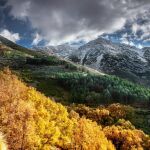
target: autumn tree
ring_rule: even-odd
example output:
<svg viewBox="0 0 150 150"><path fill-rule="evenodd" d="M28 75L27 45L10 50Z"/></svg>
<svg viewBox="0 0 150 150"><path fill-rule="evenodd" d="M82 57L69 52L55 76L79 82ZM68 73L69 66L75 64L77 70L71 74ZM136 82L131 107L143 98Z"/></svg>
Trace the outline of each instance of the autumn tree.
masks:
<svg viewBox="0 0 150 150"><path fill-rule="evenodd" d="M62 105L54 102L40 93L35 90L34 88L28 87L23 83L14 75L7 69L3 72L0 72L0 127L1 131L5 134L9 149L13 150L20 149L49 149L56 146L63 147L67 147L71 142L71 138L73 130L74 124L71 119L69 119L67 111Z"/></svg>
<svg viewBox="0 0 150 150"><path fill-rule="evenodd" d="M149 137L142 132L142 131L134 129L133 130L131 129L127 129L122 126L116 126L112 125L114 126L109 126L104 128L104 130L103 130L107 138L112 141L112 142L115 146L117 150L148 150L150 148L149 141Z"/></svg>
<svg viewBox="0 0 150 150"><path fill-rule="evenodd" d="M78 150L110 150L115 150L115 148L111 142L112 141L107 140L104 133L103 132L101 127L96 124L98 123L94 122L93 122L84 118L82 118L78 120L78 124L75 131L74 132L74 137L73 149Z"/></svg>

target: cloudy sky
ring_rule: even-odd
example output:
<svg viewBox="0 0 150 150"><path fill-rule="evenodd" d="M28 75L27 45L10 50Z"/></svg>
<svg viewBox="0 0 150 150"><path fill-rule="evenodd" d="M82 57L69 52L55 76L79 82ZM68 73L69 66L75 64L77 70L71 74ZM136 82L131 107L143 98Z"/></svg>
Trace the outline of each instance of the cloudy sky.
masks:
<svg viewBox="0 0 150 150"><path fill-rule="evenodd" d="M99 36L102 36L113 41L127 44L134 45L140 48L144 46L150 46L150 0L0 0L0 34L19 44L29 47L37 45L56 45L68 42L82 43L87 42L96 38Z"/></svg>

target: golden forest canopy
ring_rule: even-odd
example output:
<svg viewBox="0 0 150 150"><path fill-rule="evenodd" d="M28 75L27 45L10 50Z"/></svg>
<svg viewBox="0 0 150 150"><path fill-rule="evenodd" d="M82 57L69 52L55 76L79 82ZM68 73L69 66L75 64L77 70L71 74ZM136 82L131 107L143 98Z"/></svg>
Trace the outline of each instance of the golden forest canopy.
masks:
<svg viewBox="0 0 150 150"><path fill-rule="evenodd" d="M34 88L28 86L19 80L17 76L13 75L9 69L5 69L2 73L0 71L0 130L4 136L0 136L0 150L6 150L7 148L12 150L16 150L20 149L25 150L50 150L57 149L92 150L113 150L117 149L128 150L148 150L150 147L150 140L149 136L145 134L141 131L134 128L129 122L123 121L123 123L116 125L105 125L97 124L97 120L91 121L95 116L95 112L91 113L90 119L86 119L86 114L85 117L79 117L79 115L77 112L73 111L68 112L66 107L46 97ZM113 108L111 107L117 107L112 105L109 110L98 111L99 116L107 115L112 112Z"/></svg>

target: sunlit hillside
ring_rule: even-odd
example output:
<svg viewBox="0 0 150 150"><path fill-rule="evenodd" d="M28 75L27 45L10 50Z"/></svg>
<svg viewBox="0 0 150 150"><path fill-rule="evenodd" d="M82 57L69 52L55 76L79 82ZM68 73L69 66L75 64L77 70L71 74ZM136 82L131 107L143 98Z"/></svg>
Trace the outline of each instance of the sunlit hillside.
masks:
<svg viewBox="0 0 150 150"><path fill-rule="evenodd" d="M112 105L107 108L98 108L95 110L90 109L81 105L77 106L70 106L70 108L64 106L46 97L35 89L27 86L19 80L17 76L13 75L9 69L6 69L0 73L0 129L4 136L3 136L0 144L2 150L6 149L4 144L6 143L8 145L8 149L15 150L19 149L26 150L40 149L44 150L55 149L59 149L90 150L121 150L130 150L141 149L145 150L150 148L150 140L149 136L145 134L141 131L136 129L129 121L121 120L128 112L133 110L130 107L117 104ZM115 112L117 106L119 111Z"/></svg>

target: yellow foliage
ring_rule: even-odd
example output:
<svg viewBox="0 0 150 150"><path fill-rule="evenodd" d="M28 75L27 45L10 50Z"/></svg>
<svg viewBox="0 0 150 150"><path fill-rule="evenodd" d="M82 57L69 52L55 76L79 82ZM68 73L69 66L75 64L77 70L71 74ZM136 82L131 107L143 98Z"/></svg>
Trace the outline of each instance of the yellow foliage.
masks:
<svg viewBox="0 0 150 150"><path fill-rule="evenodd" d="M80 118L82 119L79 119L78 124L74 133L74 140L73 149L78 150L115 150L115 148L111 142L112 141L108 141L103 132L101 127L96 124L98 123L94 122L93 122L84 118Z"/></svg>
<svg viewBox="0 0 150 150"><path fill-rule="evenodd" d="M28 87L19 80L16 76L12 75L9 70L4 70L6 71L0 73L0 127L2 131L6 136L8 144L8 148L12 150L21 149L46 149L43 147L54 146L63 147L67 147L71 142L73 129L74 127L74 123L70 118L69 120L68 114L66 108L61 105L54 102L40 93L35 90L34 88Z"/></svg>
<svg viewBox="0 0 150 150"><path fill-rule="evenodd" d="M0 132L0 150L7 150L7 148L6 141L5 141L3 136Z"/></svg>
<svg viewBox="0 0 150 150"><path fill-rule="evenodd" d="M120 119L125 118L130 115L131 118L134 111L132 107L119 104L112 104L108 106L109 107L100 106L96 108L91 108L84 105L73 105L69 108L72 110L72 109L78 113L79 113L80 116L83 116L91 120L95 121L99 124L106 126L107 125L111 125L115 123Z"/></svg>
<svg viewBox="0 0 150 150"><path fill-rule="evenodd" d="M148 144L149 140L148 142L149 137L142 132L142 131L134 129L134 130L129 129L125 129L121 126L116 126L112 125L114 126L109 126L104 128L104 130L103 130L107 138L112 141L116 148L116 149L127 150L145 150L149 148L150 148Z"/></svg>
<svg viewBox="0 0 150 150"><path fill-rule="evenodd" d="M87 118L97 122L98 123L102 123L102 121L108 119L106 118L110 118L110 114L109 110L108 110L104 108L96 108L96 109L88 107L84 105L80 105L76 106L72 106L71 109L75 110L78 114L79 113L80 116L85 116Z"/></svg>
<svg viewBox="0 0 150 150"><path fill-rule="evenodd" d="M104 129L100 131L105 133L102 133L108 138L106 139L111 140L117 150L149 150L150 148L150 140L149 136L148 136L141 131L140 130L136 130L134 126L132 125L130 121L127 121L123 119L118 119L121 118L125 118L129 112L130 115L130 111L132 114L133 108L129 106L125 106L120 104L112 104L107 107L91 108L84 105L82 105L72 106L71 108L80 114L80 115L97 122L98 124L104 128ZM83 134L86 134L89 130L89 133L91 133L90 137L88 140L85 140L84 135L81 135L79 139L76 143L79 144L79 142L81 147L82 147L81 143L83 143L81 139L82 139L83 137L83 141L91 141L89 140L90 139L94 140L90 143L94 143L95 141L99 141L91 134L94 134L99 132L94 129L97 127L90 127L93 129L93 133L90 129L91 128L86 128L84 127L84 129ZM85 127L86 121L86 119L84 123L84 125ZM80 134L78 133L77 135L79 136ZM94 144L92 145L94 148ZM82 124L78 125L81 126ZM110 125L108 126L105 125Z"/></svg>
<svg viewBox="0 0 150 150"><path fill-rule="evenodd" d="M133 108L129 106L122 105L117 103L118 104L112 104L107 107L107 111L108 109L112 117L117 118L117 119L120 118L125 118L128 114L132 115L133 111Z"/></svg>

